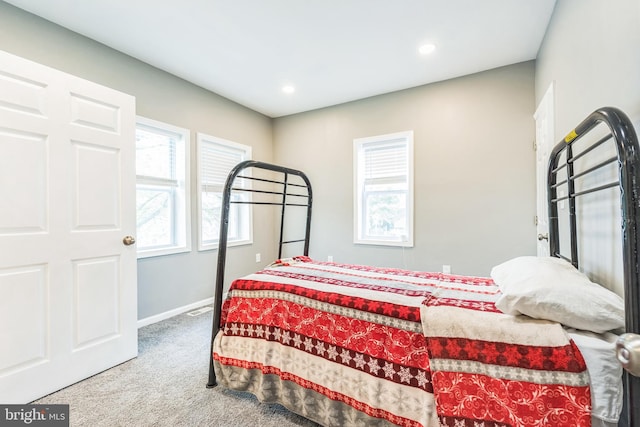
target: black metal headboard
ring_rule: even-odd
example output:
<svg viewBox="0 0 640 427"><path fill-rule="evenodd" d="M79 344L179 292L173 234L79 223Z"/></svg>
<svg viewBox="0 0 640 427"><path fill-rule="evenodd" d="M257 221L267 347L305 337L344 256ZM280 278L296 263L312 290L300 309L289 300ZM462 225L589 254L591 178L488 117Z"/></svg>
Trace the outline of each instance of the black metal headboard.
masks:
<svg viewBox="0 0 640 427"><path fill-rule="evenodd" d="M622 111L611 107L606 107L597 110L591 114L554 147L550 157L548 172L549 238L551 255L566 259L578 267L579 252L577 226L576 198L617 186L620 190L622 227L622 246L626 332L640 335L640 271L638 247L640 240L639 222L640 218L640 149L636 133L630 120ZM621 425L640 426L640 377L630 375L625 371L625 396L626 410ZM617 180L583 189L577 189L575 185L577 179L596 173L607 166L616 163L618 167ZM607 144L615 145L615 155L581 170L574 168L576 161L586 156L594 150ZM560 240L558 205L566 201L568 205L568 232L570 243L570 256L564 255L560 249ZM606 132L577 151L576 143L600 125L605 126ZM560 187L566 189L566 195L557 195Z"/></svg>
<svg viewBox="0 0 640 427"><path fill-rule="evenodd" d="M211 388L217 384L213 364L213 342L216 334L220 328L223 292L224 285L230 209L232 204L268 205L281 207L280 212L280 226L278 252L278 258L281 258L284 245L298 243L304 243L303 255L308 256L311 224L312 200L312 188L309 180L305 174L301 171L258 161L249 160L240 163L233 168L227 178L223 192L218 251L216 281L214 295L214 305L210 357L209 379L207 387ZM284 239L285 212L287 207L297 207L306 209L305 234L303 238L288 240ZM265 197L258 200L254 199L232 200L233 192L238 193L261 195ZM266 185L266 188L253 188L236 186L236 180L245 180ZM266 178L255 176L250 172L259 170L266 171L275 176ZM289 177L298 177L297 182L292 182Z"/></svg>

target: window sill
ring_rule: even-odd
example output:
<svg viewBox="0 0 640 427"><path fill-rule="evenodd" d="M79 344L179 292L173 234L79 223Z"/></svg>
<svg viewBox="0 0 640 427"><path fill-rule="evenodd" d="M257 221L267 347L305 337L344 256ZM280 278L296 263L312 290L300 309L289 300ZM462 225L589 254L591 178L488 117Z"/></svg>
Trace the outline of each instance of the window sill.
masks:
<svg viewBox="0 0 640 427"><path fill-rule="evenodd" d="M158 249L153 249L138 251L137 255L137 259L141 259L154 257L161 256L171 255L183 253L191 252L191 246L187 247L177 247Z"/></svg>
<svg viewBox="0 0 640 427"><path fill-rule="evenodd" d="M365 245L383 246L402 247L413 247L413 240L357 240L357 239L353 241L354 244Z"/></svg>
<svg viewBox="0 0 640 427"><path fill-rule="evenodd" d="M241 246L252 245L254 240L250 239L252 240L232 241L227 242L227 247L232 247ZM199 246L198 251L205 251L214 250L218 249L218 245L216 242L215 244L201 245Z"/></svg>

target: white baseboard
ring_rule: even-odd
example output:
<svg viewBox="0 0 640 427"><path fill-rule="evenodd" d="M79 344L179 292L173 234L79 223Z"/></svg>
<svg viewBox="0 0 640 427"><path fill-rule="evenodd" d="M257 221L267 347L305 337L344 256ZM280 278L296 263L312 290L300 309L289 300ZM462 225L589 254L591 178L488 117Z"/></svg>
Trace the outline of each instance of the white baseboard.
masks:
<svg viewBox="0 0 640 427"><path fill-rule="evenodd" d="M204 306L213 304L213 297L212 297L197 302L170 310L166 312L151 316L138 320L137 325L138 329L148 325L162 321L172 317Z"/></svg>

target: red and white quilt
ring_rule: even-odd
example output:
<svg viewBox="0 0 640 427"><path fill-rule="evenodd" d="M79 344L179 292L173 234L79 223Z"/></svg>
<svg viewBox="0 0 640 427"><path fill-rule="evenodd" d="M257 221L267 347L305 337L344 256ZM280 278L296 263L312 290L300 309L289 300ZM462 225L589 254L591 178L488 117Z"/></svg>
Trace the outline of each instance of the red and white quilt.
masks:
<svg viewBox="0 0 640 427"><path fill-rule="evenodd" d="M263 401L280 403L291 410L325 426L511 426L589 426L591 404L586 366L576 347L558 324L504 315L495 309L494 302L499 292L490 279L317 262L304 256L278 262L261 271L234 281L223 307L222 329L214 341L214 363L218 383L231 389L251 392Z"/></svg>

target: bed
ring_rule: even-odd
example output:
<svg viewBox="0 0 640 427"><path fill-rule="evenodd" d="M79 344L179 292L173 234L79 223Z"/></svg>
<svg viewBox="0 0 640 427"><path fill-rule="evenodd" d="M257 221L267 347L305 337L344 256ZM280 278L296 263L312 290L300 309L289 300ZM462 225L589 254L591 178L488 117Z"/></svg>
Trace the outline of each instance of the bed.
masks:
<svg viewBox="0 0 640 427"><path fill-rule="evenodd" d="M640 306L638 292L638 208L639 198L638 141L628 117L616 108L603 108L590 115L553 149L549 163L549 257L521 256L495 266L488 278L324 262L309 258L309 240L313 197L310 183L304 172L255 161L243 162L234 168L227 179L223 195L210 360L208 387L221 386L252 393L263 401L277 403L324 426L614 426L640 426L640 384L638 374ZM620 188L624 300L591 280L578 269L579 244L576 202L580 197L613 188ZM263 270L235 279L224 294L228 226L234 203L271 205L281 213L278 259ZM597 175L608 164L618 169L616 181L576 188L577 180ZM578 159L597 152L609 143L617 154L580 169L575 167ZM303 217L291 221L305 233L303 237L289 238L285 211L304 211ZM605 133L574 154L577 142L604 128ZM300 255L284 257L282 248L301 245ZM558 206L568 203L568 218L560 219ZM238 179L267 187L237 186ZM254 170L266 171L268 178L255 177ZM233 192L252 193L251 197L233 197ZM254 196L276 197L273 201L255 200Z"/></svg>

